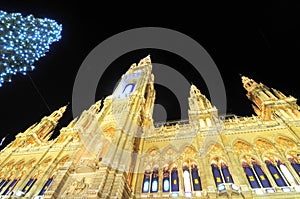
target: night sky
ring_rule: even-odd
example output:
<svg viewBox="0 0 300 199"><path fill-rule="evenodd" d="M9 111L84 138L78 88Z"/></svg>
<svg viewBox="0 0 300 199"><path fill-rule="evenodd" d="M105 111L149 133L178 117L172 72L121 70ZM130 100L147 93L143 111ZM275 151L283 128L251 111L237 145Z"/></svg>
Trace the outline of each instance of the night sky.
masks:
<svg viewBox="0 0 300 199"><path fill-rule="evenodd" d="M77 72L87 55L99 44L106 39L120 32L134 28L143 27L163 27L178 31L192 38L205 48L216 64L222 76L226 90L227 100L227 113L233 113L239 116L250 116L254 113L241 82L240 74L247 76L270 87L280 90L285 94L300 98L299 76L297 70L299 66L300 40L300 20L299 3L284 1L278 3L262 4L258 3L248 4L202 4L198 5L173 3L165 5L153 1L149 1L134 5L129 5L127 1L121 4L114 2L110 5L104 4L98 5L85 1L85 3L68 2L16 1L4 1L0 0L0 9L7 12L19 12L24 16L32 14L36 17L53 19L63 26L61 41L52 44L48 53L35 63L36 69L25 76L21 75L14 76L11 83L7 83L0 88L1 118L0 132L1 138L7 136L2 148L12 140L17 133L22 132L28 127L53 111L69 103L70 105L56 130L55 136L60 128L67 125L73 118L71 107L72 101L72 91ZM123 73L129 68L131 64L150 54L153 62L165 64L181 72L207 96L209 96L207 89L200 77L191 70L186 69L192 67L184 58L166 51L154 49L139 49L122 55L110 65L98 85L98 89L95 95L95 101L111 94L115 85ZM170 92L165 87L155 86L157 94L156 103L166 107L169 120L179 119L178 110ZM120 6L121 12L115 8Z"/></svg>

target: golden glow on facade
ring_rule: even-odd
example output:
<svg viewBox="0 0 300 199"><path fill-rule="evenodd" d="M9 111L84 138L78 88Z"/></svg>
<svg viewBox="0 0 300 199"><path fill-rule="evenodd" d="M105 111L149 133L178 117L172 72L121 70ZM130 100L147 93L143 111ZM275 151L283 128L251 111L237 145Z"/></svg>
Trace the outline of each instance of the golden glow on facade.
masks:
<svg viewBox="0 0 300 199"><path fill-rule="evenodd" d="M101 101L95 103L67 126L61 129L58 137L50 140L51 135L67 107L65 106L43 118L23 132L19 133L13 141L0 152L0 194L2 198L59 198L63 199L72 198L171 198L293 198L300 198L300 132L300 111L295 98L243 76L242 83L247 92L247 96L252 103L256 115L245 117L230 116L220 117L217 110L195 85L191 85L190 96L187 100L189 104L189 120L164 124L154 124L152 118L155 96L154 79L150 57L146 57L137 64L133 64L123 76L115 92Z"/></svg>

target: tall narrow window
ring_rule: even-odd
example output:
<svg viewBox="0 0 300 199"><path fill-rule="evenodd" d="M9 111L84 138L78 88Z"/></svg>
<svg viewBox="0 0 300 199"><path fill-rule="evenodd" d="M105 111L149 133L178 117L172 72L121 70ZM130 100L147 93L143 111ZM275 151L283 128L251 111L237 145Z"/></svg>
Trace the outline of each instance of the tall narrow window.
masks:
<svg viewBox="0 0 300 199"><path fill-rule="evenodd" d="M170 190L170 174L168 168L169 167L164 167L163 172L163 192L169 192Z"/></svg>
<svg viewBox="0 0 300 199"><path fill-rule="evenodd" d="M182 170L183 168L183 176L184 192L187 193L191 193L192 191L190 176L189 167L188 169L188 164L186 163L184 163Z"/></svg>
<svg viewBox="0 0 300 199"><path fill-rule="evenodd" d="M2 192L3 188L5 188L5 187L10 181L9 177L8 179L4 180L3 184L1 181L2 184L0 188L0 192Z"/></svg>
<svg viewBox="0 0 300 199"><path fill-rule="evenodd" d="M242 165L247 178L249 183L252 189L253 188L261 188L261 186L260 186L258 181L254 173L254 172L247 162L242 162Z"/></svg>
<svg viewBox="0 0 300 199"><path fill-rule="evenodd" d="M6 181L7 180L3 179L2 180L0 183L0 188L1 190L2 186Z"/></svg>
<svg viewBox="0 0 300 199"><path fill-rule="evenodd" d="M194 191L201 191L202 189L202 187L200 177L198 171L197 165L193 163L191 166L191 171L192 175L193 185Z"/></svg>
<svg viewBox="0 0 300 199"><path fill-rule="evenodd" d="M300 163L299 165L293 157L289 157L288 159L292 166L299 176L300 176Z"/></svg>
<svg viewBox="0 0 300 199"><path fill-rule="evenodd" d="M33 186L37 179L33 177L34 178L30 178L30 179L22 190L23 193L27 193L31 188Z"/></svg>
<svg viewBox="0 0 300 199"><path fill-rule="evenodd" d="M265 160L265 162L276 183L279 187L287 186L287 185L284 180L283 178L277 169L275 165L274 166L270 160Z"/></svg>
<svg viewBox="0 0 300 199"><path fill-rule="evenodd" d="M150 182L150 178L151 174L150 170L146 170L144 174L144 177L142 189L142 193L147 193L149 192Z"/></svg>
<svg viewBox="0 0 300 199"><path fill-rule="evenodd" d="M42 196L40 195L44 195L45 191L46 192L53 180L53 176L49 178L45 184L42 189L39 193L38 195Z"/></svg>
<svg viewBox="0 0 300 199"><path fill-rule="evenodd" d="M222 183L223 183L223 180L219 169L217 164L213 163L211 164L212 170L212 171L216 185L217 186Z"/></svg>
<svg viewBox="0 0 300 199"><path fill-rule="evenodd" d="M260 165L258 164L257 163L254 159L252 162L252 163L254 170L256 173L263 187L266 188L271 187L270 183L266 175L263 170L262 170Z"/></svg>
<svg viewBox="0 0 300 199"><path fill-rule="evenodd" d="M153 170L152 174L151 187L151 192L153 193L158 192L158 184L159 174L158 167L155 167Z"/></svg>
<svg viewBox="0 0 300 199"><path fill-rule="evenodd" d="M286 164L281 163L283 162L279 160L277 161L277 165L281 171L288 183L293 186L298 185L298 184L293 176L285 165Z"/></svg>
<svg viewBox="0 0 300 199"><path fill-rule="evenodd" d="M178 192L179 190L179 182L178 171L176 166L175 165L172 169L171 174L171 191L174 192Z"/></svg>
<svg viewBox="0 0 300 199"><path fill-rule="evenodd" d="M224 178L225 182L228 183L233 183L233 180L228 168L228 167L223 161L221 164L221 168Z"/></svg>
<svg viewBox="0 0 300 199"><path fill-rule="evenodd" d="M12 193L12 191L16 185L18 183L20 179L14 179L11 183L2 194L3 195L8 195L11 191Z"/></svg>

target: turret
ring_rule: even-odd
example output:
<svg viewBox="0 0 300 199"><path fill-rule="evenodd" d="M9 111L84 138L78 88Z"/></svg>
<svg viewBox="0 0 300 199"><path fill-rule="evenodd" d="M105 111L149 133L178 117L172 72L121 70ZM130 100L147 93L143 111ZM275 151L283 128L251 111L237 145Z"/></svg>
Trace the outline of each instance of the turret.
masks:
<svg viewBox="0 0 300 199"><path fill-rule="evenodd" d="M52 135L54 130L57 125L59 120L63 115L67 107L68 106L63 106L65 107L62 107L58 110L54 111L51 115L47 116L46 116L38 123L36 123L32 125L27 129L25 131L18 134L13 142L9 147L13 147L11 148L18 147L32 145L37 146L47 142Z"/></svg>
<svg viewBox="0 0 300 199"><path fill-rule="evenodd" d="M137 64L132 64L129 69L122 77L120 81L115 90L109 99L105 99L104 110L107 110L107 113L103 120L102 125L104 131L111 126L122 129L127 132L132 132L137 131L138 127L143 126L144 131L145 130L153 128L153 123L152 118L155 96L154 83L154 77L152 73L152 66L150 56L148 56L143 59Z"/></svg>
<svg viewBox="0 0 300 199"><path fill-rule="evenodd" d="M96 114L100 111L102 100L100 100L98 101L89 108L89 110L95 114Z"/></svg>
<svg viewBox="0 0 300 199"><path fill-rule="evenodd" d="M216 107L213 107L210 102L206 97L205 95L201 94L200 90L194 85L191 85L190 91L189 104L189 117L190 123L191 123L197 128L206 128L214 126L218 117L218 113Z"/></svg>
<svg viewBox="0 0 300 199"><path fill-rule="evenodd" d="M140 149L140 139L143 135L154 131L153 119L152 119L155 96L154 83L154 77L152 73L152 65L150 55L140 60L139 64L132 64L126 73L121 78L112 95L107 97L104 101L104 105L99 114L99 119L101 131L107 142L104 141L103 146L107 145L107 149L101 151L99 157L101 157L102 161L115 167L121 168L128 173L128 179L132 179L133 173L128 171L133 171L134 169L136 159L131 153L133 152L137 154Z"/></svg>
<svg viewBox="0 0 300 199"><path fill-rule="evenodd" d="M247 92L246 96L253 102L253 108L256 114L264 120L270 120L274 119L274 116L279 116L286 119L300 119L299 107L297 104L297 99L291 96L288 97L281 92L275 89L271 88L271 89L263 84L255 82L254 80L244 76L241 76L243 85Z"/></svg>
<svg viewBox="0 0 300 199"><path fill-rule="evenodd" d="M53 132L52 132L55 128L57 126L59 119L64 115L62 114L66 111L67 105L60 108L60 109L55 111L49 116L44 117L37 125L33 130L32 130L41 141L46 141L48 140L44 138L50 138Z"/></svg>

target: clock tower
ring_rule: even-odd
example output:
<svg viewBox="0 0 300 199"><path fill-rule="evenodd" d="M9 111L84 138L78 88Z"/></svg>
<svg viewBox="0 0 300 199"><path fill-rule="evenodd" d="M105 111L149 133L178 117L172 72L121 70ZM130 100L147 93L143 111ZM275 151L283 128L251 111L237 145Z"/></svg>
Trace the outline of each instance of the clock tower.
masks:
<svg viewBox="0 0 300 199"><path fill-rule="evenodd" d="M104 105L99 114L99 121L101 130L105 138L106 144L106 151L101 153L100 157L102 161L102 166L107 166L116 172L124 174L124 178L117 179L119 180L125 179L128 182L123 182L130 187L133 187L135 182L135 169L138 168L136 160L139 152L141 139L144 135L153 131L154 127L152 118L155 96L154 83L154 76L152 73L152 66L150 56L148 56L136 64L132 64L128 71L122 76L117 86L112 95L108 96L104 101Z"/></svg>

